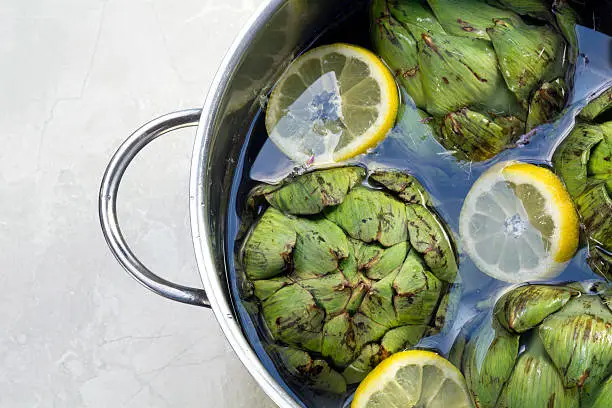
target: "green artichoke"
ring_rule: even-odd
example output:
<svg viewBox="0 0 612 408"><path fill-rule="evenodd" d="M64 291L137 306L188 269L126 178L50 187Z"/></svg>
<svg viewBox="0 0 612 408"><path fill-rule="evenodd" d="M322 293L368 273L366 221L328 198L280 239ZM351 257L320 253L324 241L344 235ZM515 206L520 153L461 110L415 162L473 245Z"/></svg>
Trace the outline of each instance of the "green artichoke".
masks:
<svg viewBox="0 0 612 408"><path fill-rule="evenodd" d="M552 121L564 108L567 92L564 79L568 66L565 56L568 43L575 46L574 19L565 5L559 7L558 14L554 15L546 0L496 0L488 4L481 0L374 0L371 8L373 47L395 73L400 85L412 99L417 108L424 110L433 118L431 122L437 139L447 149L454 152L459 159L474 161L487 160L515 143L521 135L541 124ZM542 20L540 25L528 24L533 18Z"/></svg>
<svg viewBox="0 0 612 408"><path fill-rule="evenodd" d="M601 95L594 99L584 107L578 116L581 120L592 121L606 113L612 106L612 86L605 91Z"/></svg>
<svg viewBox="0 0 612 408"><path fill-rule="evenodd" d="M348 384L358 383L380 361L393 353L414 345L426 334L439 330L450 302L447 295L458 269L453 246L443 223L431 208L431 200L425 189L411 176L397 171L375 171L367 179L376 189L363 185L367 173L360 166L311 171L276 185L259 185L253 191L247 204L258 213L264 211L246 236L240 252L241 266L248 283L246 295L256 302L272 341L270 352L280 362L279 366L301 382L316 389L339 393L345 392Z"/></svg>
<svg viewBox="0 0 612 408"><path fill-rule="evenodd" d="M468 324L458 337L451 352L451 361L462 370L475 403L478 408L505 408L586 407L601 408L609 406L612 393L612 312L610 304L612 288L606 290L601 287L587 289L576 283L562 286L542 285L528 285L515 288L503 295L496 303L492 315Z"/></svg>
<svg viewBox="0 0 612 408"><path fill-rule="evenodd" d="M556 171L564 181L568 190L574 201L581 217L588 240L589 250L589 264L594 271L608 279L612 279L612 151L612 122L597 123L600 117L605 117L612 105L612 87L592 101L577 115L580 121L556 150L553 156L553 163Z"/></svg>

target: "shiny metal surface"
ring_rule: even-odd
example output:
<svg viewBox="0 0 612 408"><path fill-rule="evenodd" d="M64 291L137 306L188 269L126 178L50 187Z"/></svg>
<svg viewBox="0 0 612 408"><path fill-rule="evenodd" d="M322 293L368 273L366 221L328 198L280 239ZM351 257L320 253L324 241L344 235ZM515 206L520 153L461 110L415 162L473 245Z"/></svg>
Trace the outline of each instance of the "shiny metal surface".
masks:
<svg viewBox="0 0 612 408"><path fill-rule="evenodd" d="M100 192L100 218L107 242L119 261L129 273L150 289L165 297L185 303L211 307L226 337L241 360L259 384L277 405L284 407L298 407L302 406L268 373L245 338L234 310L228 284L225 250L227 205L229 201L230 188L239 154L246 136L246 129L269 90L291 60L331 24L340 13L360 2L348 0L270 0L262 5L242 31L227 54L212 84L200 117L199 110L178 112L156 119L135 132L119 149L109 164ZM116 193L122 175L132 158L149 142L167 131L183 126L193 126L200 119L193 148L190 183L190 212L193 243L204 290L184 287L167 281L152 273L133 255L121 234L116 215Z"/></svg>
<svg viewBox="0 0 612 408"><path fill-rule="evenodd" d="M207 97L194 145L190 185L190 211L194 246L198 265L204 286L208 293L214 313L227 339L249 371L266 393L279 407L301 407L266 370L244 336L234 311L227 281L224 249L225 217L234 167L245 136L243 129L250 117L251 105L272 85L274 77L282 72L283 66L277 64L276 59L271 59L266 67L266 48L271 46L265 43L264 29L272 30L275 24L274 17L285 9L304 2L273 0L262 6L242 32L222 64ZM248 77L262 68L260 89L250 87ZM279 61L290 60L293 52L300 46L296 37L293 46L286 46L285 55L280 55ZM245 78L244 85L234 82L236 78ZM281 53L283 49L278 49L275 53ZM276 26L283 25L277 21Z"/></svg>
<svg viewBox="0 0 612 408"><path fill-rule="evenodd" d="M122 234L117 215L117 194L121 180L126 169L137 154L149 143L164 134L180 128L197 125L201 114L201 109L191 109L168 114L153 120L140 128L130 135L115 153L108 166L102 180L99 198L99 215L103 233L112 253L128 273L147 288L158 294L173 300L188 304L211 307L206 294L203 290L182 286L166 280L156 275L140 262L133 253Z"/></svg>

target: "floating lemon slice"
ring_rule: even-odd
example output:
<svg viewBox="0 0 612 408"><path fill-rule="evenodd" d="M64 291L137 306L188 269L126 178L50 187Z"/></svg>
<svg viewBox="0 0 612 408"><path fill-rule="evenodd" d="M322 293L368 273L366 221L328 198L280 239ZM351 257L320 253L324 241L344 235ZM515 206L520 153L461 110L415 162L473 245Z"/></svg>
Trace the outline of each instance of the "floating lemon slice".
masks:
<svg viewBox="0 0 612 408"><path fill-rule="evenodd" d="M445 359L437 354L429 351L412 350L394 354L376 367L361 383L357 389L352 403L351 408L381 408L394 407L411 408L415 407L424 408L469 408L473 407L466 385L464 377L458 369Z"/></svg>
<svg viewBox="0 0 612 408"><path fill-rule="evenodd" d="M466 197L460 216L460 234L466 251L478 267L485 273L497 279L515 283L553 278L559 274L573 256L577 248L579 239L579 226L578 217L570 197L559 178L549 170L535 165L517 162L506 162L495 165L478 179Z"/></svg>
<svg viewBox="0 0 612 408"><path fill-rule="evenodd" d="M382 140L393 126L396 118L399 104L398 90L392 74L377 56L364 48L340 43L316 48L297 58L284 73L271 94L266 113L266 126L270 138L287 156L297 162L322 164L342 161L365 152Z"/></svg>

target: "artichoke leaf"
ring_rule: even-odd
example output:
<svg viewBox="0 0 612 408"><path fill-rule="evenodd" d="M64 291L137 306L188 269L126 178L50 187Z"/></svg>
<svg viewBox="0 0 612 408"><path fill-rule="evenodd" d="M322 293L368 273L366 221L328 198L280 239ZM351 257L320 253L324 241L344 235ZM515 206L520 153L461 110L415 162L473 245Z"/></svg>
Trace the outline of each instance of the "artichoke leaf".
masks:
<svg viewBox="0 0 612 408"><path fill-rule="evenodd" d="M612 122L608 122L601 125L603 140L592 149L587 168L587 173L592 179L601 180L605 183L609 194L612 194Z"/></svg>
<svg viewBox="0 0 612 408"><path fill-rule="evenodd" d="M364 187L358 186L351 190L342 204L325 210L325 215L328 219L341 227L351 237L367 243L375 241L386 247L394 245L407 239L407 223L404 205L382 191L373 191Z"/></svg>
<svg viewBox="0 0 612 408"><path fill-rule="evenodd" d="M360 282L357 286L352 289L351 297L347 303L346 308L347 313L352 316L358 311L361 305L366 294L367 294L369 285L365 282Z"/></svg>
<svg viewBox="0 0 612 408"><path fill-rule="evenodd" d="M427 0L435 15L440 23L448 34L455 36L475 38L485 40L489 40L486 29L493 26L493 19L509 19L513 21L520 21L520 17L513 12L493 7L480 0Z"/></svg>
<svg viewBox="0 0 612 408"><path fill-rule="evenodd" d="M604 183L599 183L585 192L575 199L576 206L581 216L585 231L586 231L590 246L595 247L599 247L608 253L612 253L612 200Z"/></svg>
<svg viewBox="0 0 612 408"><path fill-rule="evenodd" d="M370 12L371 22L374 24L382 19L390 17L389 9L387 4L387 0L372 0L371 5Z"/></svg>
<svg viewBox="0 0 612 408"><path fill-rule="evenodd" d="M236 240L242 240L250 230L251 231L256 219L262 214L259 211L262 205L266 203L265 196L268 192L272 192L281 186L266 184L259 184L250 191L247 196L245 207L241 213L241 224L236 236Z"/></svg>
<svg viewBox="0 0 612 408"><path fill-rule="evenodd" d="M403 263L409 250L409 246L408 242L404 241L387 248L374 244L360 244L355 245L358 265L358 269L370 279L379 280L383 278L400 267Z"/></svg>
<svg viewBox="0 0 612 408"><path fill-rule="evenodd" d="M538 19L545 20L550 22L554 21L548 2L543 0L496 0L499 5L513 11L518 14L523 15L527 15Z"/></svg>
<svg viewBox="0 0 612 408"><path fill-rule="evenodd" d="M479 40L425 32L421 32L417 39L419 65L425 94L427 98L427 110L430 114L441 116L449 112L453 112L468 106L480 107L501 114L514 114L520 111L516 103L516 99L506 87L502 76L497 67L497 58L493 49L489 43Z"/></svg>
<svg viewBox="0 0 612 408"><path fill-rule="evenodd" d="M451 318L453 310L450 300L451 294L449 291L443 294L439 304L433 321L433 325L431 329L428 333L430 335L439 334L443 329L447 320L448 312L451 312Z"/></svg>
<svg viewBox="0 0 612 408"><path fill-rule="evenodd" d="M576 63L578 52L578 41L576 31L576 25L579 21L579 17L572 7L567 2L567 0L556 0L554 3L554 8L557 26L558 26L565 39L569 45L569 49L568 58L571 63Z"/></svg>
<svg viewBox="0 0 612 408"><path fill-rule="evenodd" d="M407 29L391 16L387 14L375 19L372 30L373 45L378 55L380 55L395 75L396 79L409 95L417 106L421 107L425 107L425 99L418 62L416 41Z"/></svg>
<svg viewBox="0 0 612 408"><path fill-rule="evenodd" d="M519 349L519 336L508 332L498 324L494 318L489 317L483 320L464 346L461 362L461 367L476 405L481 408L495 408L504 385L509 380L518 357Z"/></svg>
<svg viewBox="0 0 612 408"><path fill-rule="evenodd" d="M505 135L509 135L512 141L516 140L518 137L524 133L526 125L524 121L515 116L509 115L493 115L493 121L496 125L500 126L503 130Z"/></svg>
<svg viewBox="0 0 612 408"><path fill-rule="evenodd" d="M282 185L260 184L256 186L249 192L246 203L248 209L254 211L259 205L268 200L265 200L266 195L270 194L282 187Z"/></svg>
<svg viewBox="0 0 612 408"><path fill-rule="evenodd" d="M556 150L553 156L553 164L556 170L564 181L567 189L571 196L575 198L583 192L587 184L587 167L591 152L594 147L603 140L603 133L601 127L594 125L578 124Z"/></svg>
<svg viewBox="0 0 612 408"><path fill-rule="evenodd" d="M416 39L420 35L420 31L425 31L433 33L445 33L444 29L440 24L428 6L423 4L423 1L419 0L387 0L387 3L390 14L399 22L407 28L411 27L418 27L418 30L411 32Z"/></svg>
<svg viewBox="0 0 612 408"><path fill-rule="evenodd" d="M512 144L516 137L523 133L524 125L518 118L500 118L501 125L482 114L466 109L446 114L440 122L440 143L448 149L456 151L456 156L460 159L479 162L490 159Z"/></svg>
<svg viewBox="0 0 612 408"><path fill-rule="evenodd" d="M374 171L369 177L369 179L381 185L388 190L396 194L403 202L413 204L418 204L429 207L433 206L430 195L414 176L400 171L385 170L383 171Z"/></svg>
<svg viewBox="0 0 612 408"><path fill-rule="evenodd" d="M589 250L589 257L587 258L587 262L590 268L596 273L608 280L612 280L612 254L608 253L602 248L593 245Z"/></svg>
<svg viewBox="0 0 612 408"><path fill-rule="evenodd" d="M320 213L324 208L340 204L344 199L349 190L364 179L365 173L364 168L353 166L315 171L298 176L281 187L265 194L266 200L275 208L285 213L300 215L311 215Z"/></svg>
<svg viewBox="0 0 612 408"><path fill-rule="evenodd" d="M479 314L467 321L462 327L456 337L449 354L448 360L459 369L463 371L462 363L464 359L466 347L473 337L474 333L476 333L478 328L480 328L486 316L482 314Z"/></svg>
<svg viewBox="0 0 612 408"><path fill-rule="evenodd" d="M608 307L612 313L612 286L608 286L607 289L606 289L599 294L601 300L604 305Z"/></svg>
<svg viewBox="0 0 612 408"><path fill-rule="evenodd" d="M582 110L579 114L578 117L583 120L592 121L598 118L601 114L605 112L612 107L612 87L610 87L600 95L588 103Z"/></svg>
<svg viewBox="0 0 612 408"><path fill-rule="evenodd" d="M396 271L378 282L374 282L366 294L359 309L360 312L376 323L389 329L395 327L399 324L396 309L397 305L394 305L393 296L394 295L393 284L398 272Z"/></svg>
<svg viewBox="0 0 612 408"><path fill-rule="evenodd" d="M526 285L514 289L504 294L496 303L494 310L494 315L499 322L506 330L516 333L523 333L535 327L551 314L556 312L566 305L572 297L577 296L581 293L572 289L561 286L543 285Z"/></svg>
<svg viewBox="0 0 612 408"><path fill-rule="evenodd" d="M282 288L294 283L291 279L285 276L279 276L274 278L268 279L257 280L252 282L254 289L254 294L257 298L261 300L265 300Z"/></svg>
<svg viewBox="0 0 612 408"><path fill-rule="evenodd" d="M355 242L359 242L348 238L348 249L349 249L347 257L340 260L339 265L339 270L344 276L347 281L353 286L359 284L364 278L362 274L358 270L358 266L356 257Z"/></svg>
<svg viewBox="0 0 612 408"><path fill-rule="evenodd" d="M368 344L363 348L358 356L342 373L348 384L360 383L375 366L381 361L380 352L380 346L376 344Z"/></svg>
<svg viewBox="0 0 612 408"><path fill-rule="evenodd" d="M349 287L349 283L345 281L343 275L335 273L311 279L300 280L296 283L309 292L313 297L317 305L321 306L325 311L328 316L334 316L343 312L352 294L351 288Z"/></svg>
<svg viewBox="0 0 612 408"><path fill-rule="evenodd" d="M344 313L333 318L326 323L324 327L322 348L321 352L324 357L331 359L334 365L338 367L345 367L355 358L355 339L350 318L348 314Z"/></svg>
<svg viewBox="0 0 612 408"><path fill-rule="evenodd" d="M380 340L388 330L388 327L379 324L364 314L359 311L353 316L353 329L355 336L355 349L360 350L367 344Z"/></svg>
<svg viewBox="0 0 612 408"><path fill-rule="evenodd" d="M390 355L416 345L424 335L426 330L429 328L425 325L406 325L398 327L387 332L382 339L381 344L384 355Z"/></svg>
<svg viewBox="0 0 612 408"><path fill-rule="evenodd" d="M323 360L313 360L306 352L288 347L275 346L271 346L271 350L277 354L282 363L282 367L285 367L289 373L302 383L307 384L315 389L339 394L346 392L346 382L340 373L334 370Z"/></svg>
<svg viewBox="0 0 612 408"><path fill-rule="evenodd" d="M565 104L566 96L565 82L560 78L550 82L545 82L533 95L530 103L526 126L526 130L529 131L541 124L549 122L555 118L562 110Z"/></svg>
<svg viewBox="0 0 612 408"><path fill-rule="evenodd" d="M608 379L601 384L599 393L595 399L591 408L608 408L612 399L612 375Z"/></svg>
<svg viewBox="0 0 612 408"><path fill-rule="evenodd" d="M286 270L291 260L291 254L296 244L297 236L295 229L295 221L289 218L273 208L269 208L264 214L254 228L245 244L243 251L243 262L246 275L253 280L271 278L280 274Z"/></svg>
<svg viewBox="0 0 612 408"><path fill-rule="evenodd" d="M496 19L493 27L487 30L498 58L502 74L509 89L516 94L519 100L524 103L528 101L531 93L541 81L550 81L563 75L563 64L564 40L550 26L530 26L523 23L515 22L505 19Z"/></svg>
<svg viewBox="0 0 612 408"><path fill-rule="evenodd" d="M446 232L444 227L435 214L426 208L420 205L407 205L406 210L408 221L408 229L410 238L410 242L414 249L423 256L426 265L437 278L447 282L453 282L457 274L458 267L452 243L449 236Z"/></svg>
<svg viewBox="0 0 612 408"><path fill-rule="evenodd" d="M426 270L420 258L415 251L411 251L392 284L395 295L393 298L393 302L397 316L397 321L399 325L413 324L411 325L429 324L438 302L442 288L442 282L432 273Z"/></svg>
<svg viewBox="0 0 612 408"><path fill-rule="evenodd" d="M312 220L303 218L295 221L297 236L295 247L293 253L293 261L296 275L301 277L316 276L321 276L336 270L339 264L339 260L346 258L349 254L349 246L348 241L343 231L335 224L325 219L316 219Z"/></svg>
<svg viewBox="0 0 612 408"><path fill-rule="evenodd" d="M500 397L497 407L502 408L533 407L579 408L579 396L576 389L566 389L556 367L546 355L538 338L534 337L527 349L518 359L513 372Z"/></svg>
<svg viewBox="0 0 612 408"><path fill-rule="evenodd" d="M316 303L312 295L302 287L294 284L280 289L262 303L263 315L267 326L274 338L290 345L300 346L308 350L317 352L321 352L322 335L325 313Z"/></svg>
<svg viewBox="0 0 612 408"><path fill-rule="evenodd" d="M546 351L562 374L565 387L578 387L583 395L589 395L596 389L600 382L612 374L612 313L609 308L605 306L598 296L582 296L572 300L560 311L548 317L540 326L538 332Z"/></svg>

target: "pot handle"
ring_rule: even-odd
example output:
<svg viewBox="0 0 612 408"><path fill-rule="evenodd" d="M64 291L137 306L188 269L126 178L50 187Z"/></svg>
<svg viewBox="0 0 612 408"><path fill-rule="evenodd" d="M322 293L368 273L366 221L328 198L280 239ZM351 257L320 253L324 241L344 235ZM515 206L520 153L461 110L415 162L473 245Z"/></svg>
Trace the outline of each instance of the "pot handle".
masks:
<svg viewBox="0 0 612 408"><path fill-rule="evenodd" d="M157 294L176 301L199 306L210 307L210 303L204 290L196 288L182 286L166 280L158 276L141 263L129 247L120 229L116 210L117 194L120 183L125 171L133 159L145 146L158 137L168 132L185 127L197 126L201 113L201 109L190 109L167 114L153 120L141 127L127 138L114 154L106 169L101 185L99 199L99 215L103 234L112 253L127 272L140 283Z"/></svg>

